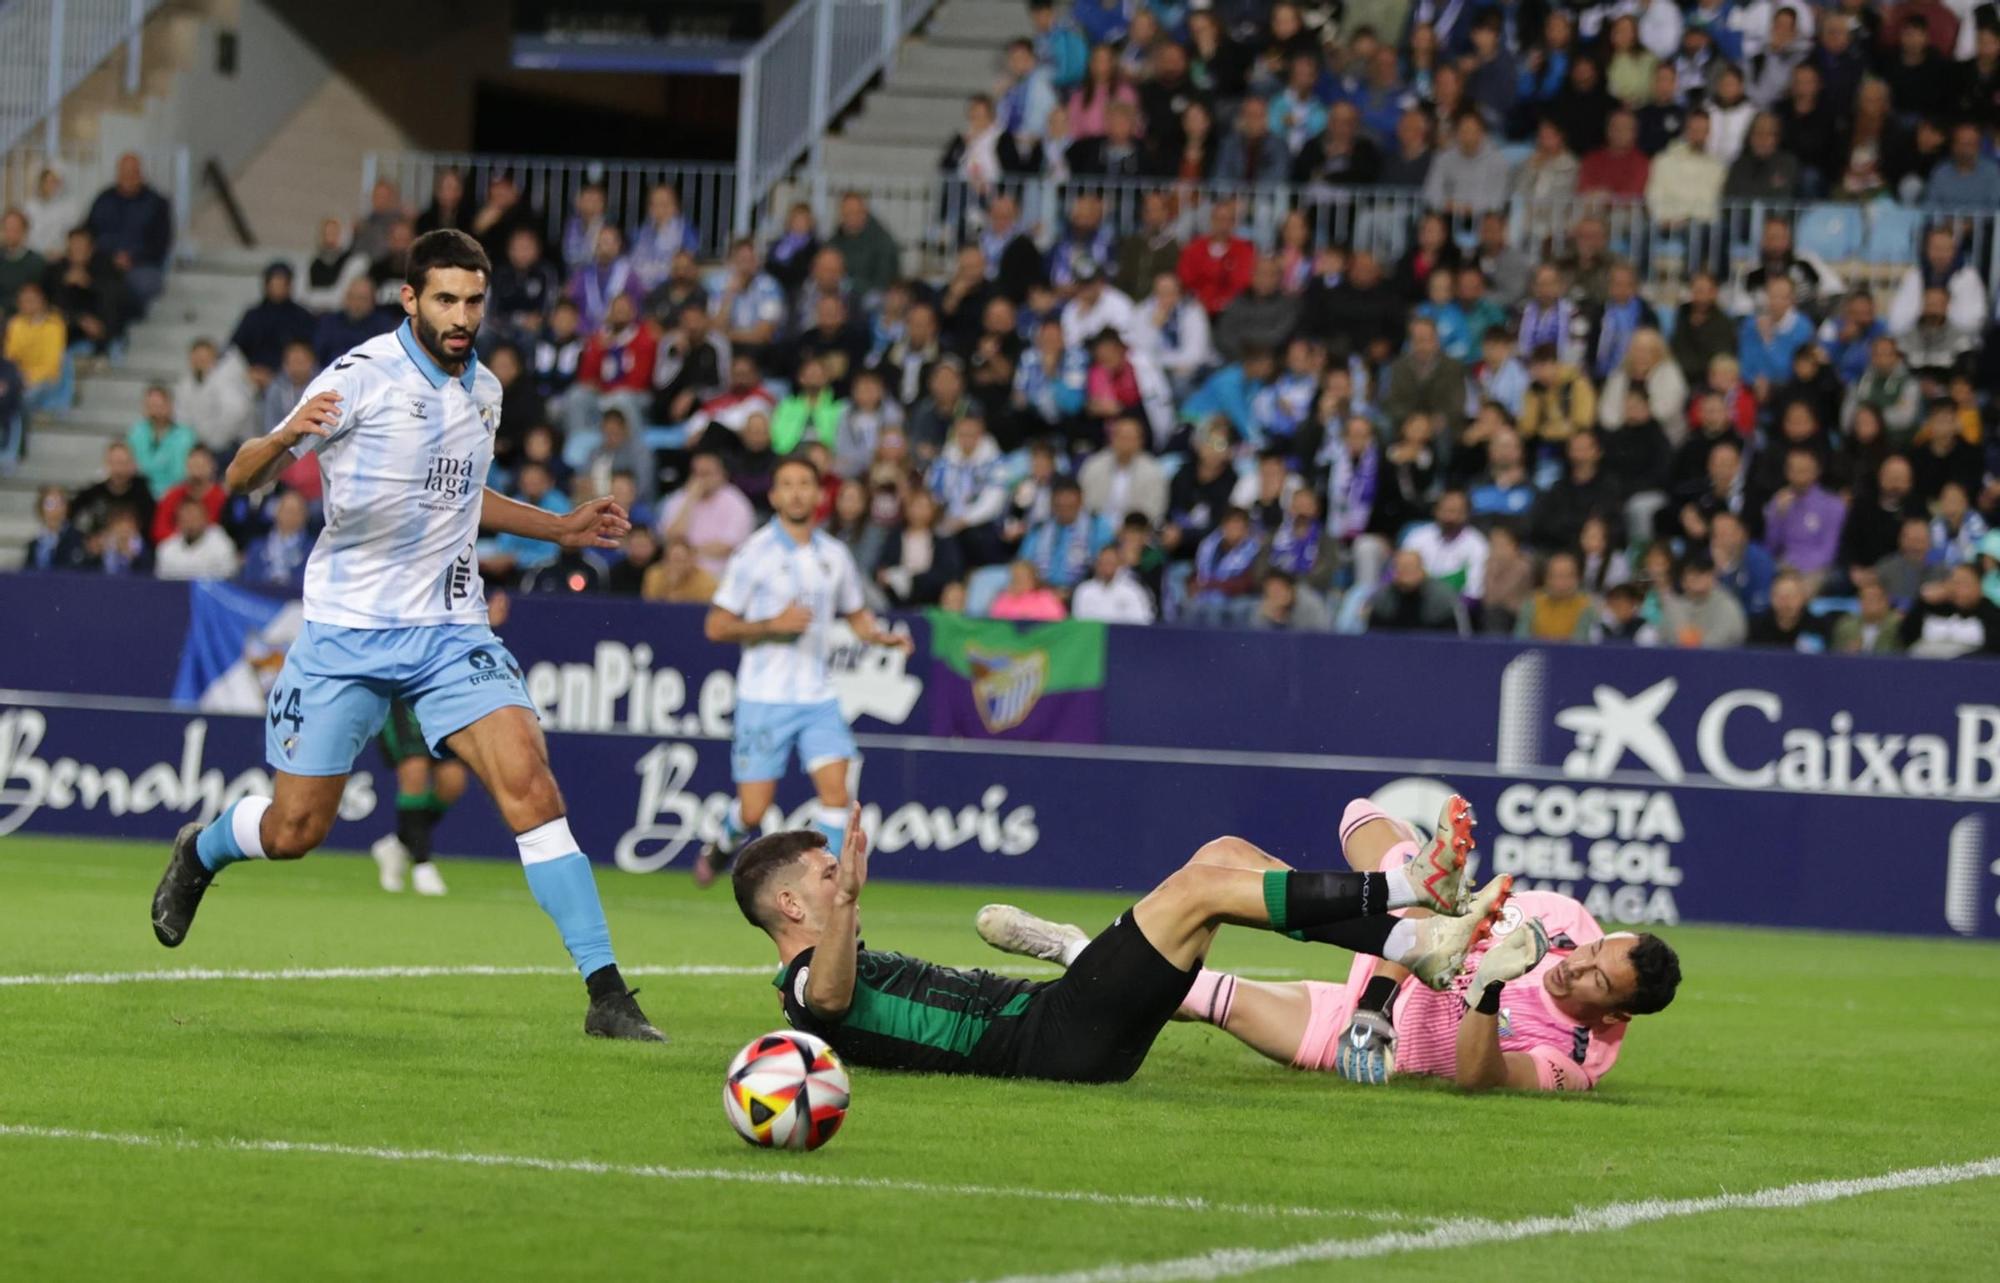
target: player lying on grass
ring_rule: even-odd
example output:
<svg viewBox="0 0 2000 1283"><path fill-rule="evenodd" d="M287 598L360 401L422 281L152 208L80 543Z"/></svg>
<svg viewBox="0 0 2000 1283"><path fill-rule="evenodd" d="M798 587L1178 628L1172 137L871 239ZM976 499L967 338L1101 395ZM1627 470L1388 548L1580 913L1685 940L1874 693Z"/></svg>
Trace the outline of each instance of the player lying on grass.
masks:
<svg viewBox="0 0 2000 1283"><path fill-rule="evenodd" d="M824 1037L845 1059L864 1067L1087 1082L1122 1082L1138 1071L1161 1028L1182 1008L1218 928L1225 924L1281 931L1394 960L1431 986L1449 986L1507 893L1504 878L1468 899L1462 886L1465 855L1471 848L1469 807L1453 798L1456 809L1415 859L1381 871L1297 872L1240 838L1214 839L1093 940L1080 942L1061 979L1042 981L950 968L908 956L866 949L859 939L858 899L867 877L868 842L856 813L850 815L839 860L816 830L787 831L758 838L740 852L733 871L734 894L745 916L772 938L782 963L775 981L791 1027ZM1451 916L1393 917L1390 909L1420 907Z"/></svg>
<svg viewBox="0 0 2000 1283"><path fill-rule="evenodd" d="M1659 1011L1671 1001L1681 976L1675 951L1655 935L1605 934L1580 903L1565 895L1533 891L1514 894L1497 916L1489 936L1473 943L1469 978L1461 973L1442 993L1413 982L1396 962L1357 956L1346 985L1318 982L1262 983L1204 969L1181 1007L1181 1017L1214 1024L1273 1060L1367 1082L1385 1082L1393 1072L1448 1078L1467 1089L1589 1090L1615 1062L1630 1017ZM976 923L983 938L1004 951L1065 963L1087 953L1088 938L1075 926L1050 923L1009 905L983 908ZM1349 805L1340 828L1344 853L1355 870L1391 869L1421 855L1415 833L1363 799Z"/></svg>

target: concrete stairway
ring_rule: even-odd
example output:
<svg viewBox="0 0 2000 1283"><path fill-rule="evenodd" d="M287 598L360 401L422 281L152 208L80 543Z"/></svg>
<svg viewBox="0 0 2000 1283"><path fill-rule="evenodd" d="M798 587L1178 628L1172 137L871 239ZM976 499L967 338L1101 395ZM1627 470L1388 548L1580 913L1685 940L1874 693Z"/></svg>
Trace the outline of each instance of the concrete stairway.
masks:
<svg viewBox="0 0 2000 1283"><path fill-rule="evenodd" d="M883 88L869 95L825 145L825 162L830 173L878 178L924 179L936 174L939 157L963 118L965 100L974 93L991 92L999 78L1006 43L1031 32L1025 7L1019 0L946 0L930 18L923 34L907 40L899 51L896 66Z"/></svg>
<svg viewBox="0 0 2000 1283"><path fill-rule="evenodd" d="M37 414L29 425L26 454L13 476L0 477L0 570L19 567L26 542L38 529L33 499L40 484L55 483L73 491L101 477L102 449L111 440L123 437L138 417L145 389L154 382L171 385L185 369L187 349L196 337L206 336L225 343L242 312L260 296L262 268L273 254L268 250L218 252L176 268L145 322L131 330L124 358L107 372L79 380L76 407L66 412Z"/></svg>

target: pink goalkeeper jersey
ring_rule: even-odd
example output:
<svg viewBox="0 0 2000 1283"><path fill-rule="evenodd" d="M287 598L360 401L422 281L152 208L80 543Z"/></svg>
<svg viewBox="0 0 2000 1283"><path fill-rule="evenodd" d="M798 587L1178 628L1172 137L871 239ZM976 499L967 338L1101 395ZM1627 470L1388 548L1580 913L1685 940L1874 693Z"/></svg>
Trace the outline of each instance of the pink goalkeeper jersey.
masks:
<svg viewBox="0 0 2000 1283"><path fill-rule="evenodd" d="M1573 949L1604 937L1602 929L1578 900L1552 892L1528 891L1512 895L1497 933L1504 933L1523 915L1541 919L1553 946L1538 967L1502 987L1499 1040L1503 1051L1527 1054L1534 1059L1541 1090L1588 1091L1615 1061L1626 1024L1583 1027L1561 1012L1543 988L1543 977ZM1410 979L1401 984L1393 1010L1396 1031L1396 1073L1451 1077L1455 1071L1457 1030L1466 1009L1463 996L1485 946L1480 946L1452 989L1438 993Z"/></svg>

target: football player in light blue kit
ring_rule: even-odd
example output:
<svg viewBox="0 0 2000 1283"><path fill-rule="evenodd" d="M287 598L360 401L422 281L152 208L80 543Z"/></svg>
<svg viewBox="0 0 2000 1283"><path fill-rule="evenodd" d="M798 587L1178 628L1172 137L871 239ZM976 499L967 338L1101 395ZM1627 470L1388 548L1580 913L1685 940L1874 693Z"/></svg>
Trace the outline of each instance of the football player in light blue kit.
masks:
<svg viewBox="0 0 2000 1283"><path fill-rule="evenodd" d="M515 835L529 887L558 928L590 994L584 1031L597 1036L664 1042L619 976L589 862L571 834L537 717L517 663L489 628L474 544L482 530L542 539L570 549L618 547L630 523L620 506L602 497L559 517L485 488L503 390L472 350L487 300L490 264L476 241L453 229L420 237L411 248L402 300L407 319L399 329L353 348L309 384L290 420L240 449L226 472L229 490L245 494L269 484L293 459L316 453L325 484L326 524L307 561L302 629L268 698L266 756L274 775L273 796L240 799L208 824L182 828L152 902L154 934L168 948L183 943L204 893L219 870L246 859L299 859L322 843L330 828L356 755L378 733L393 698L412 708L432 751L447 747L478 774Z"/></svg>
<svg viewBox="0 0 2000 1283"><path fill-rule="evenodd" d="M823 495L819 470L806 458L792 455L779 463L770 493L775 516L731 555L704 626L709 640L741 644L731 762L738 796L724 819L721 837L703 847L692 869L697 886L707 887L727 868L748 835L759 830L794 751L812 781L818 800L813 827L827 835L829 850L840 850L849 807L847 776L856 745L841 712L829 673L830 629L835 617L846 619L860 642L911 651L911 639L884 631L864 605L857 567L844 544L815 529L814 514Z"/></svg>

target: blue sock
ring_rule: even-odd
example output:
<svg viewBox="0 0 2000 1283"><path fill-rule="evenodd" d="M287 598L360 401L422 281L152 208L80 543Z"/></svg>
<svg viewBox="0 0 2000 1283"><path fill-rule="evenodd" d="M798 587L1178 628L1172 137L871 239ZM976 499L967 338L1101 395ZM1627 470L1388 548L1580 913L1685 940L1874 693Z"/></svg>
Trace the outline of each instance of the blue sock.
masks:
<svg viewBox="0 0 2000 1283"><path fill-rule="evenodd" d="M539 906L555 922L565 946L582 976L586 977L606 966L616 965L609 933L588 859L579 851L564 819L555 820L517 838L528 884Z"/></svg>
<svg viewBox="0 0 2000 1283"><path fill-rule="evenodd" d="M259 835L259 826L271 800L263 797L246 797L230 805L203 829L196 841L197 855L204 867L214 873L230 864L247 860L265 858Z"/></svg>
<svg viewBox="0 0 2000 1283"><path fill-rule="evenodd" d="M815 808L814 816L811 827L826 837L828 847L837 857L842 850L848 814L846 807L830 807L822 805Z"/></svg>

